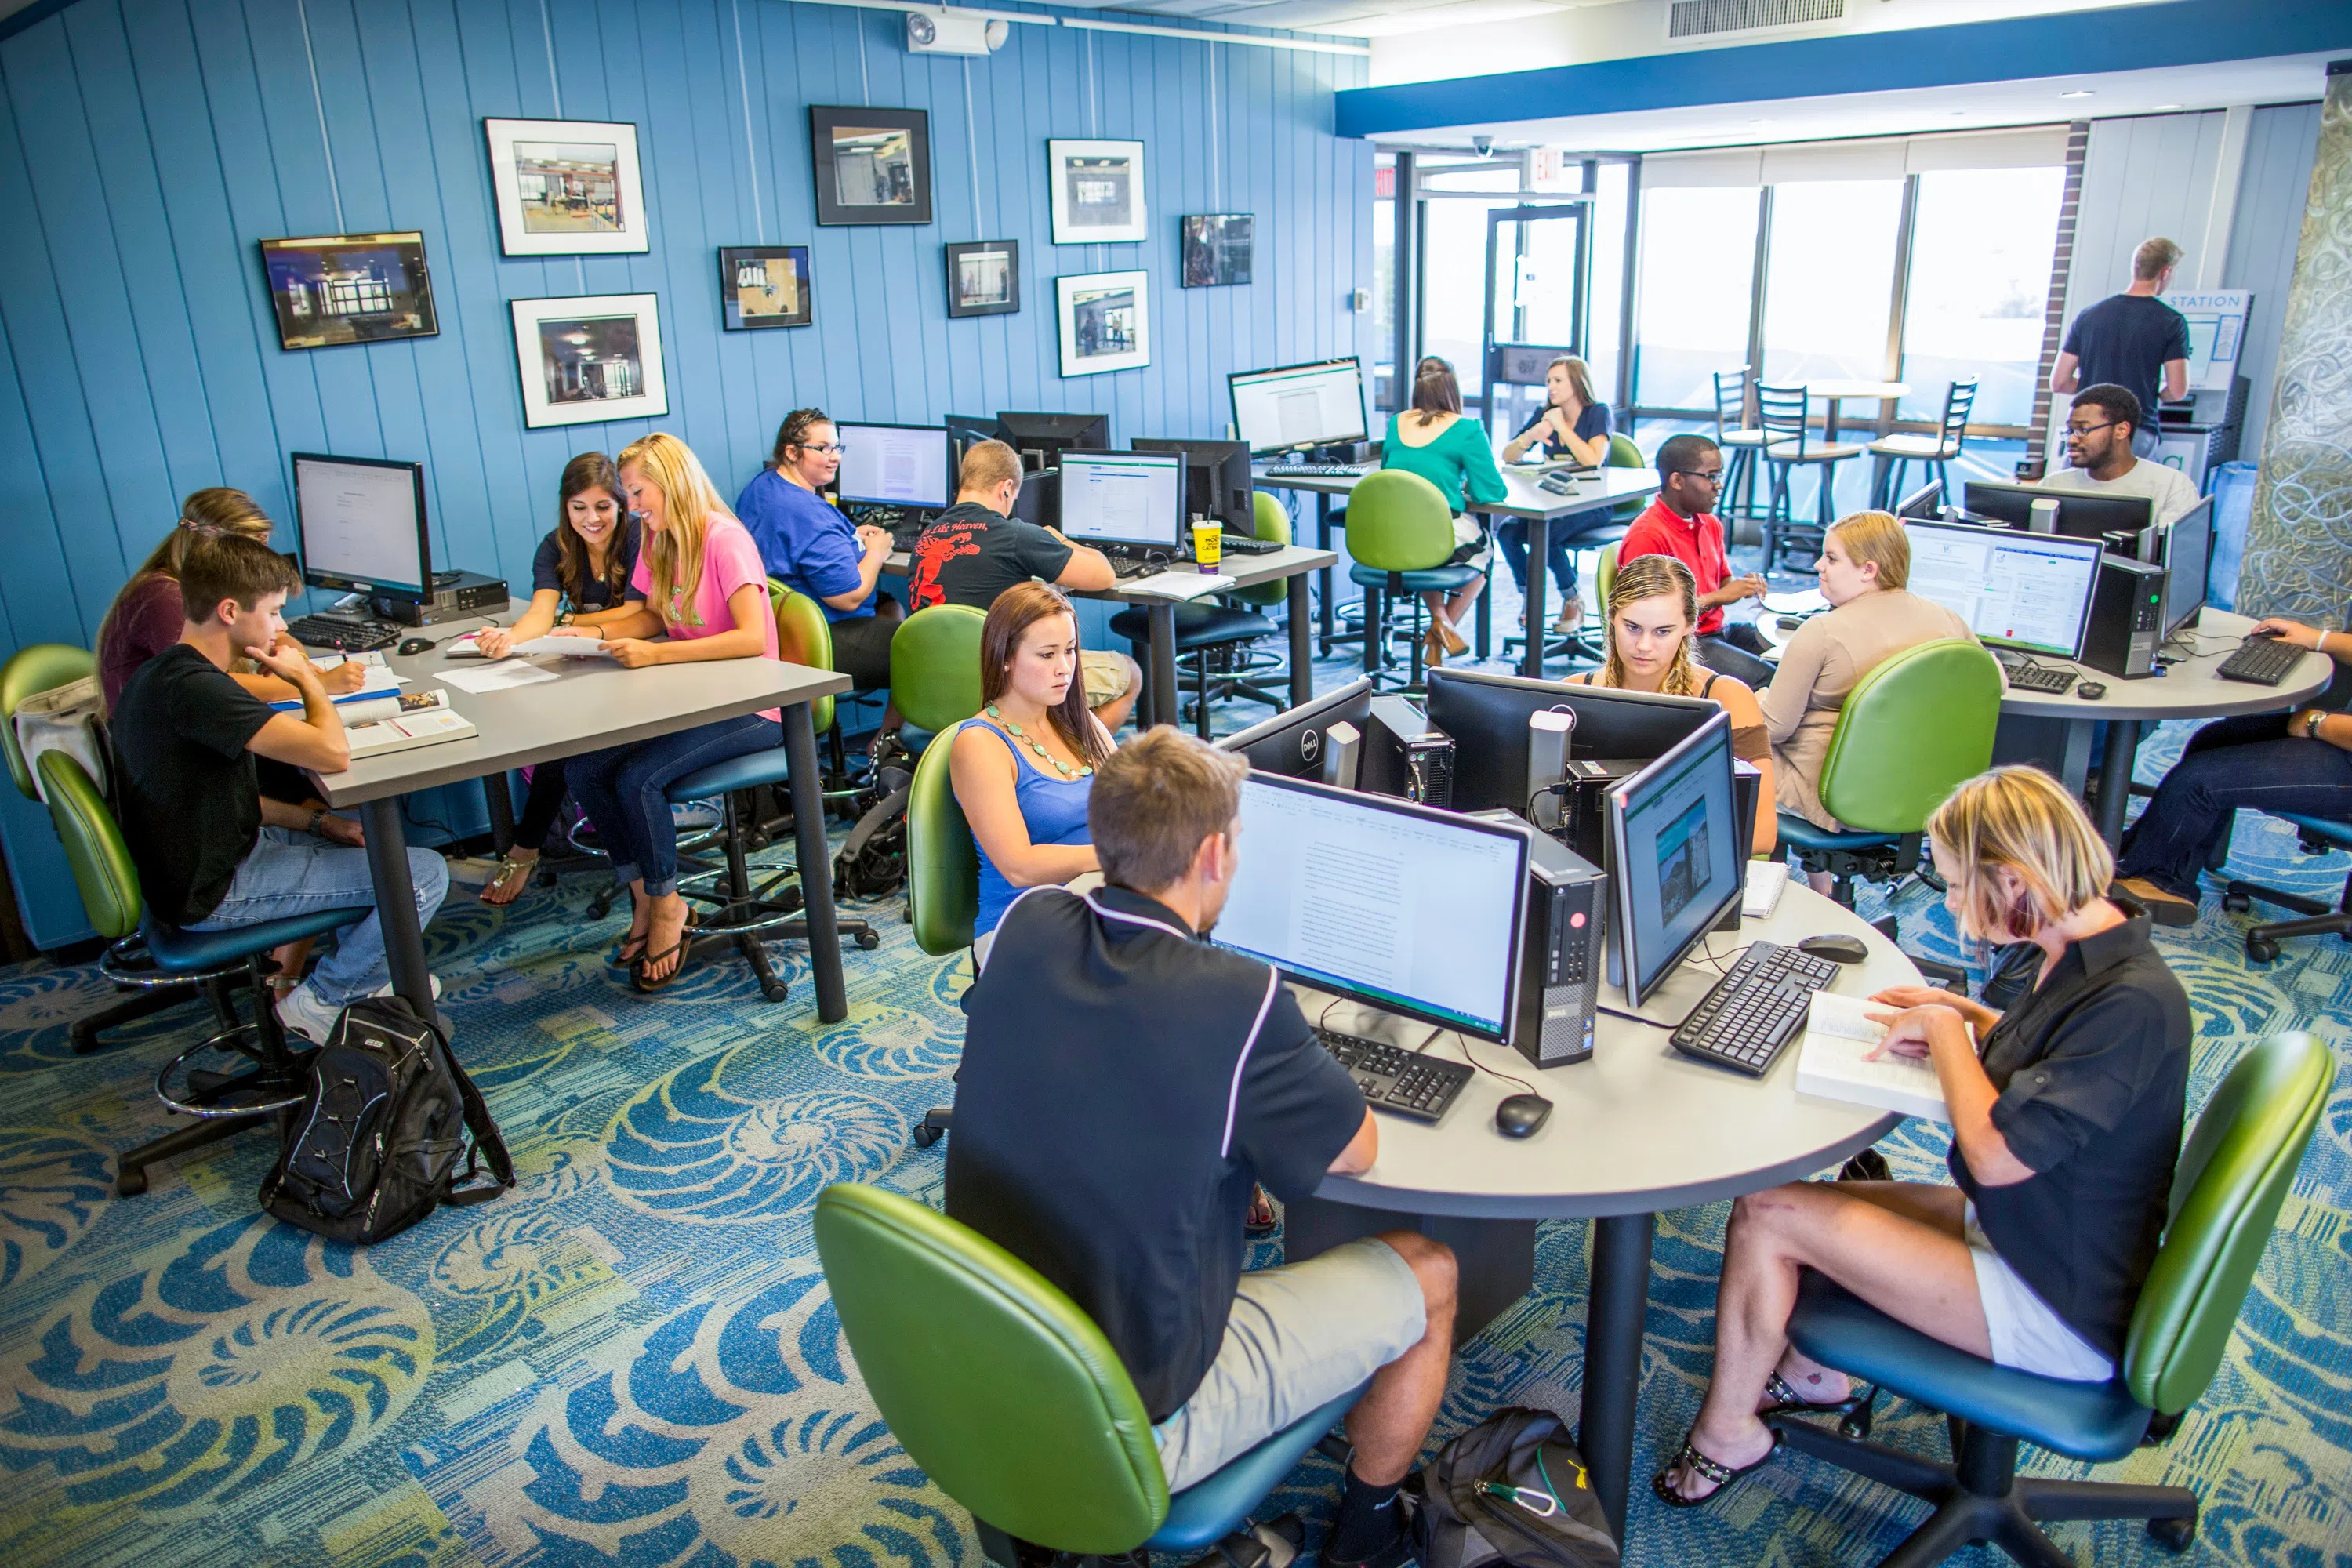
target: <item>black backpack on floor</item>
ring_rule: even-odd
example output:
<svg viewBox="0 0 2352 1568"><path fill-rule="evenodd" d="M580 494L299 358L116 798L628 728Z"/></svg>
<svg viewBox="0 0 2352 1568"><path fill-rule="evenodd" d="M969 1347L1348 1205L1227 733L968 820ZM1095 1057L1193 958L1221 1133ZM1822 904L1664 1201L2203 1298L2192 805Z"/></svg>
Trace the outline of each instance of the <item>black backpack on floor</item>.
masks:
<svg viewBox="0 0 2352 1568"><path fill-rule="evenodd" d="M1619 1568L1620 1552L1577 1450L1559 1416L1542 1409L1507 1407L1444 1447L1410 1482L1418 1502L1414 1521L1423 1568Z"/></svg>
<svg viewBox="0 0 2352 1568"><path fill-rule="evenodd" d="M281 1114L282 1152L259 1189L260 1205L274 1217L334 1240L355 1244L379 1242L424 1218L444 1203L458 1207L485 1201L515 1184L508 1152L478 1092L449 1051L436 1023L418 1019L404 998L366 998L344 1008L328 1042L311 1056L310 1089L303 1101ZM466 1188L485 1159L497 1184Z"/></svg>

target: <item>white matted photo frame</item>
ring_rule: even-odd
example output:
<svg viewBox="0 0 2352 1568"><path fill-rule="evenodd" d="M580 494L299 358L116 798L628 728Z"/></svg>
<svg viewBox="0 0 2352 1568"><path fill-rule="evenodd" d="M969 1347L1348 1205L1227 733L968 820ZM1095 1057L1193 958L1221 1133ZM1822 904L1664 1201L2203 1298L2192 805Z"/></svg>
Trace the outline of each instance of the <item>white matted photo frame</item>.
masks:
<svg viewBox="0 0 2352 1568"><path fill-rule="evenodd" d="M1068 377L1140 368L1150 363L1148 274L1144 269L1059 277L1055 279L1062 376Z"/></svg>
<svg viewBox="0 0 2352 1568"><path fill-rule="evenodd" d="M635 126L631 123L488 118L484 122L504 256L642 253L649 249L650 225L645 205Z"/></svg>
<svg viewBox="0 0 2352 1568"><path fill-rule="evenodd" d="M1144 144L1141 141L1048 140L1052 241L1056 245L1142 242L1147 237Z"/></svg>
<svg viewBox="0 0 2352 1568"><path fill-rule="evenodd" d="M526 427L533 428L658 416L668 413L656 295L647 293L510 300Z"/></svg>
<svg viewBox="0 0 2352 1568"><path fill-rule="evenodd" d="M1017 313L1021 307L1018 243L1013 239L947 244L945 247L948 315L957 318Z"/></svg>

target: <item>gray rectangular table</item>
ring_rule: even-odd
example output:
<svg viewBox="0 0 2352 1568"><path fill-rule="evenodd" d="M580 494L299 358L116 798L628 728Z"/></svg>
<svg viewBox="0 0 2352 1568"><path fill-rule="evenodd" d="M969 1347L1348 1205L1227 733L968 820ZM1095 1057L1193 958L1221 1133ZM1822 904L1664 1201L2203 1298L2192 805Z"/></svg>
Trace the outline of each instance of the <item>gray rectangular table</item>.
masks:
<svg viewBox="0 0 2352 1568"><path fill-rule="evenodd" d="M849 676L761 658L737 658L626 669L608 660L541 658L528 661L554 671L557 679L480 694L446 686L451 706L477 727L477 736L362 760L341 773L312 775L330 807L360 807L394 992L428 1017L432 1007L425 948L415 913L399 801L408 792L470 780L781 706L818 1015L828 1023L846 1017L846 1001L810 702L849 689ZM416 692L444 686L437 677L448 670L486 668L482 660L449 660L436 649L410 657L387 652L387 662ZM465 619L427 628L419 634L442 642L481 622ZM509 601L508 624L528 606Z"/></svg>

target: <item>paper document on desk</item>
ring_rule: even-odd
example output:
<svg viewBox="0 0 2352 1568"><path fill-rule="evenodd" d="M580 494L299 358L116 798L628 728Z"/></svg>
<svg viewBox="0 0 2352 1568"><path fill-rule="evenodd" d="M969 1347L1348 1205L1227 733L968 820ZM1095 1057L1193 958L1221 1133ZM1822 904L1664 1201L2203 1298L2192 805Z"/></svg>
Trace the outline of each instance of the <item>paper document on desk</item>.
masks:
<svg viewBox="0 0 2352 1568"><path fill-rule="evenodd" d="M599 638L593 637L569 637L548 635L512 645L511 653L521 655L555 655L572 658L594 657L610 658L611 655L601 650Z"/></svg>
<svg viewBox="0 0 2352 1568"><path fill-rule="evenodd" d="M396 696L402 687L408 683L404 678L395 675L378 654L362 654L348 657L331 656L320 658L314 661L320 669L331 669L346 662L358 662L364 669L362 688L357 691L334 695L331 700L339 707ZM271 702L272 708L280 711L301 712L305 705L299 697ZM352 721L347 712L346 722Z"/></svg>
<svg viewBox="0 0 2352 1568"><path fill-rule="evenodd" d="M1798 1092L1949 1123L1949 1115L1935 1069L1929 1060L1888 1053L1874 1060L1865 1059L1885 1037L1885 1027L1871 1020L1869 1014L1896 1011L1856 998L1824 992L1814 994L1805 1033L1801 1036L1795 1087Z"/></svg>
<svg viewBox="0 0 2352 1568"><path fill-rule="evenodd" d="M357 726L346 731L350 752L353 761L387 754L415 747L472 737L478 732L475 725L450 708L442 706Z"/></svg>
<svg viewBox="0 0 2352 1568"><path fill-rule="evenodd" d="M440 679L448 685L471 693L481 694L557 679L555 672L518 659L442 672Z"/></svg>
<svg viewBox="0 0 2352 1568"><path fill-rule="evenodd" d="M1235 587L1237 580L1230 575L1201 573L1194 569L1167 571L1119 583L1112 591L1124 595L1141 595L1180 601L1188 601L1212 593Z"/></svg>
<svg viewBox="0 0 2352 1568"><path fill-rule="evenodd" d="M1746 863L1746 879L1742 908L1743 919L1768 919L1773 913L1789 881L1789 869L1784 860L1750 860Z"/></svg>

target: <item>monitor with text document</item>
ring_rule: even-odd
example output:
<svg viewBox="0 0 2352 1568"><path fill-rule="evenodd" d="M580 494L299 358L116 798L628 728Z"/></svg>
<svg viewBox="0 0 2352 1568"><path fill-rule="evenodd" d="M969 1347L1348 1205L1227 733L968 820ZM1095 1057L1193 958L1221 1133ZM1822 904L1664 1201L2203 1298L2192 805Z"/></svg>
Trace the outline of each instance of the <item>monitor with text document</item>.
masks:
<svg viewBox="0 0 2352 1568"><path fill-rule="evenodd" d="M1184 530L1184 459L1181 455L1071 450L1062 454L1059 478L1060 531L1071 541L1095 546L1113 544L1176 551Z"/></svg>
<svg viewBox="0 0 2352 1568"><path fill-rule="evenodd" d="M1499 1043L1507 1040L1514 1011L1530 848L1526 831L1395 800L1254 773L1242 784L1237 868L1213 939L1220 945L1268 963L1293 980L1399 1015Z"/></svg>
<svg viewBox="0 0 2352 1568"><path fill-rule="evenodd" d="M1236 436L1256 455L1366 439L1369 435L1360 359L1352 357L1233 374L1228 378Z"/></svg>
<svg viewBox="0 0 2352 1568"><path fill-rule="evenodd" d="M944 426L843 423L835 426L843 450L835 486L843 502L934 510L945 509L954 498L949 431Z"/></svg>
<svg viewBox="0 0 2352 1568"><path fill-rule="evenodd" d="M1913 521L1906 525L1913 552L1907 590L1958 613L1982 642L2067 658L2079 655L2100 573L2101 542L1958 523Z"/></svg>
<svg viewBox="0 0 2352 1568"><path fill-rule="evenodd" d="M1728 717L1721 712L1664 754L1609 793L1606 837L1614 934L1629 1003L1639 1008L1684 957L1745 895L1748 826L1738 814Z"/></svg>
<svg viewBox="0 0 2352 1568"><path fill-rule="evenodd" d="M415 601L429 598L430 552L422 463L296 453L290 456L301 565L306 581L312 585Z"/></svg>

